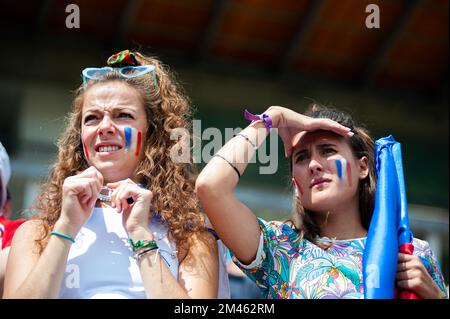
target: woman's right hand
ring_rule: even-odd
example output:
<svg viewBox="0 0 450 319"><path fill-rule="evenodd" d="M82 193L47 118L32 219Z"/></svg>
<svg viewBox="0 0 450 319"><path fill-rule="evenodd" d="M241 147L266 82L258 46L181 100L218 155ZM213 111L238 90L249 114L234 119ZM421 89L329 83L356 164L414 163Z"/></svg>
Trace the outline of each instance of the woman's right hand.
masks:
<svg viewBox="0 0 450 319"><path fill-rule="evenodd" d="M334 132L345 137L351 137L353 134L350 129L330 119L316 118L312 118L280 106L271 106L265 113L271 117L273 122L273 127L278 129L278 133L284 144L286 157L290 157L294 144L294 138L299 132L304 131L327 130Z"/></svg>
<svg viewBox="0 0 450 319"><path fill-rule="evenodd" d="M63 225L70 228L73 232L72 235L75 236L76 234L88 219L96 202L103 183L103 175L93 166L76 175L68 177L64 180L62 194L62 201L61 214L57 225Z"/></svg>

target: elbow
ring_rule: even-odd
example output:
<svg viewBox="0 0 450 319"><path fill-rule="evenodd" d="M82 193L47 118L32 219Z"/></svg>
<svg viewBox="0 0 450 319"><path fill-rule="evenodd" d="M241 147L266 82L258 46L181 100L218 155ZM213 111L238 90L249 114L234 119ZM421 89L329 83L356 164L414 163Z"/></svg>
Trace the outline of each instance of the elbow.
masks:
<svg viewBox="0 0 450 319"><path fill-rule="evenodd" d="M220 181L214 179L204 174L200 174L197 179L195 185L195 190L197 195L201 202L210 201L214 200L218 198L223 198L227 194L228 190L224 185L220 186Z"/></svg>
<svg viewBox="0 0 450 319"><path fill-rule="evenodd" d="M196 180L195 187L195 191L200 200L202 200L211 196L214 194L214 186L212 182L206 177L204 175L200 174Z"/></svg>

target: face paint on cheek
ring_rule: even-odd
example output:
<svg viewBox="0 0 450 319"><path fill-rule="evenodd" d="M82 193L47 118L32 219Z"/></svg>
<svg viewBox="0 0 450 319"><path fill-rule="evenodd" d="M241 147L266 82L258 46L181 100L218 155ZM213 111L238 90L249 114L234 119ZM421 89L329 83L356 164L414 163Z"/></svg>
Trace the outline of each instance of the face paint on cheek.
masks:
<svg viewBox="0 0 450 319"><path fill-rule="evenodd" d="M84 155L87 161L91 160L90 159L87 147L86 146L84 141L83 140L83 133L81 133L81 138L80 136L82 143L82 144Z"/></svg>
<svg viewBox="0 0 450 319"><path fill-rule="evenodd" d="M125 142L125 149L128 151L130 148L132 141L132 128L128 127L126 127L124 128Z"/></svg>
<svg viewBox="0 0 450 319"><path fill-rule="evenodd" d="M343 158L341 159L333 160L336 168L336 172L340 180L347 180L350 187L352 185L351 176L351 168L350 163L346 161L347 160Z"/></svg>
<svg viewBox="0 0 450 319"><path fill-rule="evenodd" d="M339 160L335 160L336 170L337 170L337 174L340 180L341 180L343 175L342 172L342 162Z"/></svg>
<svg viewBox="0 0 450 319"><path fill-rule="evenodd" d="M138 131L137 134L137 143L136 147L135 156L139 156L141 145L142 135L140 131Z"/></svg>
<svg viewBox="0 0 450 319"><path fill-rule="evenodd" d="M346 165L347 170L346 168L347 173L348 183L351 188L352 184L352 179L351 170L351 166L349 162L347 162Z"/></svg>
<svg viewBox="0 0 450 319"><path fill-rule="evenodd" d="M125 143L125 147L126 151L134 151L135 155L135 156L139 156L141 146L142 138L142 133L133 128L129 127L125 127L124 129Z"/></svg>
<svg viewBox="0 0 450 319"><path fill-rule="evenodd" d="M83 143L82 142L83 146L83 149L85 157L87 160L88 161L90 160L88 151L85 144Z"/></svg>

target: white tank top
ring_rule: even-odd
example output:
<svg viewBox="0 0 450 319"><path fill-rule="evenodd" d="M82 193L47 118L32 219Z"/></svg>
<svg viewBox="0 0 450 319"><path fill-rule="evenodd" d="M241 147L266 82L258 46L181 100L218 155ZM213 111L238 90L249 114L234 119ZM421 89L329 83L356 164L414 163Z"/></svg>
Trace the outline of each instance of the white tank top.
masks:
<svg viewBox="0 0 450 319"><path fill-rule="evenodd" d="M76 241L71 247L68 257L67 264L60 292L60 298L89 299L146 298L140 271L133 253L129 247L128 238L126 231L122 224L122 215L118 213L112 208L100 208L96 207L87 223L82 227L76 237ZM168 239L168 228L156 213L151 221L150 226L160 250L159 258L163 258L174 277L178 280L178 269L179 263L177 258L176 245ZM227 250L219 240L219 262L220 266L218 298L229 298L229 284L222 252Z"/></svg>

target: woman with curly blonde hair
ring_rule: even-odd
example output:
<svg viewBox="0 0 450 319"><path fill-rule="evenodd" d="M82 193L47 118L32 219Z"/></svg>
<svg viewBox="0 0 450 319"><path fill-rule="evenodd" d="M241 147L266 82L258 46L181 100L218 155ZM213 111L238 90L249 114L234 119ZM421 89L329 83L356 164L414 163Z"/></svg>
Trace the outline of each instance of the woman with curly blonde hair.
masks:
<svg viewBox="0 0 450 319"><path fill-rule="evenodd" d="M221 265L218 256L221 247L207 228L194 193L194 183L191 176L196 167L191 163L176 163L170 159L170 150L178 141L171 138L171 133L178 128L189 129L190 106L188 100L170 72L158 59L125 50L108 58L108 67L83 69L83 84L76 92L73 109L69 117L67 127L58 142L58 158L37 200L38 216L24 224L17 232L12 245L5 281L5 297L18 298L204 298L227 297L227 282L219 277Z"/></svg>

